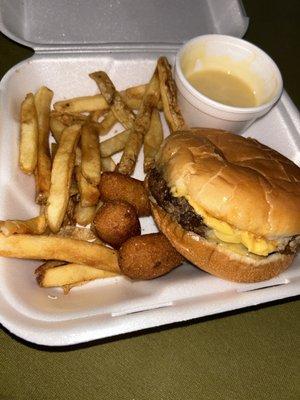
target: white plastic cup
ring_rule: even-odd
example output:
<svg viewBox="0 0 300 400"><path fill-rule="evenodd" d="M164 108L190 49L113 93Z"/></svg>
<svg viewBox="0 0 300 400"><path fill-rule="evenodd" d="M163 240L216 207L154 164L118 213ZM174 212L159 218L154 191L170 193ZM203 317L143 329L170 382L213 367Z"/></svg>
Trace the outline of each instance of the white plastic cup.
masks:
<svg viewBox="0 0 300 400"><path fill-rule="evenodd" d="M222 129L231 131L235 133L241 133L251 125L255 120L268 112L280 97L283 87L281 74L275 63L266 53L256 46L244 40L224 35L212 34L197 37L189 41L181 48L176 57L175 66L175 79L178 89L178 102L185 120L190 127L205 127ZM258 103L256 107L238 107L222 104L204 95L192 86L186 78L191 73L207 69L216 69L230 72L240 78L254 90Z"/></svg>

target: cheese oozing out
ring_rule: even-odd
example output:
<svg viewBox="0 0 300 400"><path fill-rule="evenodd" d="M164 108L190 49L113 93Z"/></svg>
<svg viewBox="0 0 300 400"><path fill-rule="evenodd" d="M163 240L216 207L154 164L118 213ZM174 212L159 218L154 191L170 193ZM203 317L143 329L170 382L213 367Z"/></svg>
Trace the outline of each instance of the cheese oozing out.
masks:
<svg viewBox="0 0 300 400"><path fill-rule="evenodd" d="M278 242L274 240L268 240L264 238L259 237L248 231L243 231L233 227L229 224L214 217L210 215L197 203L191 199L189 195L184 194L179 191L178 188L173 187L171 190L173 197L180 197L184 196L189 203L197 213L202 217L203 221L208 227L212 229L215 236L221 241L226 243L241 244L250 252L260 256L266 256L276 250L278 246Z"/></svg>

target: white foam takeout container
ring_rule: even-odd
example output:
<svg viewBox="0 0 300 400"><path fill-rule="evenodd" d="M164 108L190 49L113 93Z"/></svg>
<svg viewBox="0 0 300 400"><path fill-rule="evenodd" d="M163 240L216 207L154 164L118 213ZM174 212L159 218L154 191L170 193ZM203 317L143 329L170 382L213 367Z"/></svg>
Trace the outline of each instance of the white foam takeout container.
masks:
<svg viewBox="0 0 300 400"><path fill-rule="evenodd" d="M41 1L2 0L0 11L1 31L11 38L35 48L35 56L11 68L0 83L0 219L28 218L36 215L38 208L34 203L34 179L24 175L18 168L19 106L26 93L35 91L43 84L55 91L54 100L97 93L96 85L88 76L89 72L101 69L106 70L119 89L149 81L158 56L165 55L174 63L175 55L180 45L192 37L207 33L221 33L241 37L247 28L248 20L239 1L230 0L226 2L212 1L157 0L150 2L146 0L102 1L90 0L76 2L76 8L68 1ZM300 294L300 261L299 256L290 268L278 277L266 282L255 284L239 284L221 280L186 264L165 276L152 281L134 282L122 277L94 281L81 287L74 288L66 297L60 289L42 289L37 284L33 273L39 262L0 258L0 321L8 330L27 341L50 346L68 345L223 312ZM299 114L287 94L283 93L281 99L269 114L254 123L243 135L251 136L276 149L299 164L300 159ZM156 231L152 218L144 218L142 222L143 233ZM134 176L143 179L141 156Z"/></svg>

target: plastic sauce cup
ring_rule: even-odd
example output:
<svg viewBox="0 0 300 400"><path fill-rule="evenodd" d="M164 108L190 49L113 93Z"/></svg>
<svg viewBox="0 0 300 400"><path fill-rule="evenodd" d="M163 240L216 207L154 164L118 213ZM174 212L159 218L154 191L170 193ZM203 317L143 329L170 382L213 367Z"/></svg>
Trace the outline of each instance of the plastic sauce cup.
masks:
<svg viewBox="0 0 300 400"><path fill-rule="evenodd" d="M277 101L282 93L283 85L280 71L272 59L263 51L256 46L244 40L224 35L213 34L196 37L185 44L177 54L175 64L175 79L178 89L178 102L185 120L190 127L206 127L223 129L237 133L241 133L251 125L255 120L268 112ZM254 92L257 102L257 106L251 107L236 107L218 102L206 96L192 86L187 79L191 74L203 70L217 70L232 74L244 81Z"/></svg>

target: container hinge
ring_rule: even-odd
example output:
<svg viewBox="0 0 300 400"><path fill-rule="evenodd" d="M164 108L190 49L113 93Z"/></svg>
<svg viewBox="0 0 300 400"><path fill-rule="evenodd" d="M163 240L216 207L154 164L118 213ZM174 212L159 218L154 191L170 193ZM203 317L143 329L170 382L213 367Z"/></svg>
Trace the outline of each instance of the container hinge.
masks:
<svg viewBox="0 0 300 400"><path fill-rule="evenodd" d="M155 52L160 53L169 52L167 53L177 52L180 44L161 43L147 43L141 44L133 43L135 44L114 43L116 44L87 45L77 44L73 45L47 46L34 46L35 54L39 55L44 54L82 54L105 53L113 53L117 52L122 53L130 53L134 52L139 53L147 52L151 51L151 53Z"/></svg>

